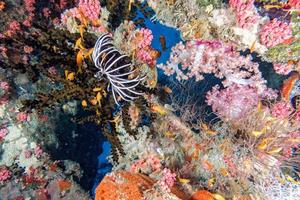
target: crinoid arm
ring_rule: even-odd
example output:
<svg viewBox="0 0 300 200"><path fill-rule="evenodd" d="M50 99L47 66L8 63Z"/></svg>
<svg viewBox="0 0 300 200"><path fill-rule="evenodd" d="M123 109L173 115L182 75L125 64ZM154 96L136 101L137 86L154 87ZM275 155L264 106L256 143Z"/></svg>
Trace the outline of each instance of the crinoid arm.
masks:
<svg viewBox="0 0 300 200"><path fill-rule="evenodd" d="M127 61L128 59L127 55L123 55L114 47L112 37L108 34L104 34L99 37L95 45L92 57L95 67L99 69L99 70L95 76L100 79L105 77L109 83L109 88L112 92L113 97L117 105L119 105L118 100L118 96L125 101L132 101L136 99L141 95L143 95L143 93L136 90L136 88L141 82L145 77L138 76L132 79L129 79L129 76L135 73L137 69L133 69L132 63Z"/></svg>

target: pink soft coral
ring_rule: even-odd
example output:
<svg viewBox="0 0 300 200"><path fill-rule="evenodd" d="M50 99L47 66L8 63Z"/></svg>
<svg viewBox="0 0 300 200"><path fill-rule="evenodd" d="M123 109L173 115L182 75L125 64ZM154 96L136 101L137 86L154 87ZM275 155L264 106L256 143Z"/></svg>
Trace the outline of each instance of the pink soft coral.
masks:
<svg viewBox="0 0 300 200"><path fill-rule="evenodd" d="M6 35L10 37L11 37L19 32L21 29L19 22L18 23L15 19L14 21L10 22L8 29L5 34Z"/></svg>
<svg viewBox="0 0 300 200"><path fill-rule="evenodd" d="M141 159L132 164L130 168L130 171L134 173L137 173L141 171L145 173L149 173L161 170L161 166L160 159L156 156L154 155L150 155L146 158L148 159Z"/></svg>
<svg viewBox="0 0 300 200"><path fill-rule="evenodd" d="M225 120L236 121L241 119L247 116L247 115L253 108L257 106L259 98L258 93L257 95L257 90L248 86L238 85L239 84L234 84L222 90L221 91L219 86L214 86L212 90L208 92L206 96L207 100L206 101L208 105L212 106L212 110L222 119Z"/></svg>
<svg viewBox="0 0 300 200"><path fill-rule="evenodd" d="M300 9L300 1L298 0L289 0L288 3L290 6L296 9Z"/></svg>
<svg viewBox="0 0 300 200"><path fill-rule="evenodd" d="M18 115L16 117L18 122L22 122L27 121L30 119L28 114L24 112L20 112L16 114Z"/></svg>
<svg viewBox="0 0 300 200"><path fill-rule="evenodd" d="M3 168L1 169L0 170L0 182L2 183L7 180L11 177L11 173L8 169L4 168Z"/></svg>
<svg viewBox="0 0 300 200"><path fill-rule="evenodd" d="M240 11L249 10L253 8L254 0L230 0L229 3L230 7L235 10Z"/></svg>
<svg viewBox="0 0 300 200"><path fill-rule="evenodd" d="M176 73L176 77L179 81L194 78L199 81L204 79L204 74L212 74L218 78L223 79L224 86L228 86L234 83L238 84L247 85L258 89L258 93L261 94L266 91L266 80L264 80L259 69L258 63L253 62L251 56L249 55L245 57L241 56L235 45L222 42L218 40L201 40L199 41L190 41L185 44L180 43L173 47L170 57L170 61L168 61L166 65L161 64L157 66L162 69L163 69L166 75L171 75Z"/></svg>
<svg viewBox="0 0 300 200"><path fill-rule="evenodd" d="M148 49L139 49L137 53L137 58L143 62L147 63L149 65L154 65L156 62L154 58L153 58L151 54L151 50L149 51L146 50Z"/></svg>
<svg viewBox="0 0 300 200"><path fill-rule="evenodd" d="M86 18L91 21L95 21L99 19L99 17L101 10L100 1L96 0L80 0L77 6L77 7L67 10L63 13L61 17L63 22L66 23L68 18L69 17L71 16L76 18L80 20L81 21L83 21L82 15Z"/></svg>
<svg viewBox="0 0 300 200"><path fill-rule="evenodd" d="M287 117L291 114L292 110L292 109L289 103L282 101L280 102L278 102L272 107L271 112L273 116L278 118L282 118L282 119Z"/></svg>
<svg viewBox="0 0 300 200"><path fill-rule="evenodd" d="M291 65L287 63L274 63L273 65L273 69L277 72L276 73L280 74L285 75L289 74L293 69L293 65Z"/></svg>
<svg viewBox="0 0 300 200"><path fill-rule="evenodd" d="M163 171L163 177L158 181L158 185L159 185L162 191L167 192L169 193L176 180L176 174L171 172L171 170L166 168Z"/></svg>
<svg viewBox="0 0 300 200"><path fill-rule="evenodd" d="M261 43L265 45L270 48L279 44L292 37L292 31L290 25L284 22L280 21L275 18L275 19L272 20L264 25L261 29L260 33L260 37Z"/></svg>
<svg viewBox="0 0 300 200"><path fill-rule="evenodd" d="M300 111L297 111L295 114L295 120L300 121Z"/></svg>
<svg viewBox="0 0 300 200"><path fill-rule="evenodd" d="M0 141L4 139L4 138L8 133L8 129L6 128L1 128L0 131Z"/></svg>
<svg viewBox="0 0 300 200"><path fill-rule="evenodd" d="M230 6L235 13L238 26L242 28L250 28L254 24L258 22L259 16L254 6L254 0L230 0L229 3Z"/></svg>
<svg viewBox="0 0 300 200"><path fill-rule="evenodd" d="M84 16L88 18L89 20L93 21L98 19L100 14L101 9L100 2L99 0L80 0L78 5L78 9L82 12Z"/></svg>
<svg viewBox="0 0 300 200"><path fill-rule="evenodd" d="M136 39L137 41L139 49L140 48L144 48L151 45L151 43L153 39L152 31L149 29L145 28L141 28L137 33Z"/></svg>

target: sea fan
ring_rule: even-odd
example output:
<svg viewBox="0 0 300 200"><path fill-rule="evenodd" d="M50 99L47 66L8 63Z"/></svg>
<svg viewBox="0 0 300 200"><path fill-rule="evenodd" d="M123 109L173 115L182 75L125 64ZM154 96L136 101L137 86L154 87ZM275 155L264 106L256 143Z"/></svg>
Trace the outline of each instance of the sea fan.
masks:
<svg viewBox="0 0 300 200"><path fill-rule="evenodd" d="M109 82L108 89L111 87L112 92L115 102L119 105L116 95L120 96L123 100L128 101L132 101L140 96L138 95L143 95L143 93L136 91L136 88L145 77L136 76L135 78L129 80L129 76L134 74L137 71L132 69L132 62L126 62L128 57L125 55L123 55L114 47L112 37L108 34L104 34L100 36L95 45L92 56L95 66L100 70L94 76L101 79L105 76Z"/></svg>

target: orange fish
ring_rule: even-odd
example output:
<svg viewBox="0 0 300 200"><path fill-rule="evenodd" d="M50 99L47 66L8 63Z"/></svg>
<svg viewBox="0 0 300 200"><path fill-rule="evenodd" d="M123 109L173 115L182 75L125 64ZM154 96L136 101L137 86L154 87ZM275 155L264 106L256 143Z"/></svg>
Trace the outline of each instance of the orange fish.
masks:
<svg viewBox="0 0 300 200"><path fill-rule="evenodd" d="M161 35L159 38L160 43L162 47L162 50L165 51L166 49L166 40L165 36Z"/></svg>
<svg viewBox="0 0 300 200"><path fill-rule="evenodd" d="M5 2L1 1L0 2L0 11L4 10L5 6Z"/></svg>
<svg viewBox="0 0 300 200"><path fill-rule="evenodd" d="M72 183L68 181L64 180L59 180L57 183L60 190L61 191L66 191L70 189L72 185Z"/></svg>
<svg viewBox="0 0 300 200"><path fill-rule="evenodd" d="M256 45L256 39L252 44L250 48L250 53L253 53L255 51Z"/></svg>
<svg viewBox="0 0 300 200"><path fill-rule="evenodd" d="M293 89L296 82L300 77L298 73L294 73L293 75L286 80L284 81L283 86L281 91L282 93L283 98L288 101L290 101L290 94Z"/></svg>
<svg viewBox="0 0 300 200"><path fill-rule="evenodd" d="M294 36L290 38L285 40L280 44L283 44L288 45L294 42L296 38Z"/></svg>

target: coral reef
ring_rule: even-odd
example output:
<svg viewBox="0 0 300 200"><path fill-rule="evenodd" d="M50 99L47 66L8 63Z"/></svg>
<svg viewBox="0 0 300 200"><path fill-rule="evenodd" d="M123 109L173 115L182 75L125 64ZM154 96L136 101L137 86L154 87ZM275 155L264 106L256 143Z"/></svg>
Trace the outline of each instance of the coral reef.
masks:
<svg viewBox="0 0 300 200"><path fill-rule="evenodd" d="M91 178L85 176L96 176L96 151L99 141L103 142L102 154L99 158L99 171L96 179L105 178L95 186L95 199L197 200L254 199L261 200L300 199L299 189L300 171L299 163L300 87L299 62L300 26L298 1L246 0L213 1L203 0L138 0L90 0L64 1L8 0L0 2L0 192L0 199L92 199L87 190L91 188ZM155 28L160 23L180 31L182 40L170 48L169 38ZM282 88L277 87L283 81Z"/></svg>

